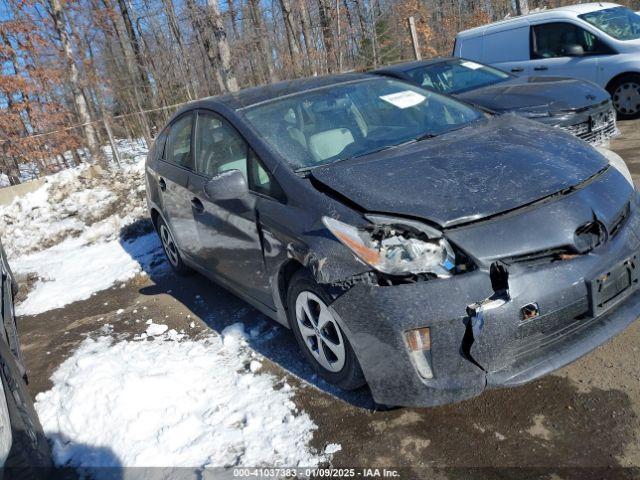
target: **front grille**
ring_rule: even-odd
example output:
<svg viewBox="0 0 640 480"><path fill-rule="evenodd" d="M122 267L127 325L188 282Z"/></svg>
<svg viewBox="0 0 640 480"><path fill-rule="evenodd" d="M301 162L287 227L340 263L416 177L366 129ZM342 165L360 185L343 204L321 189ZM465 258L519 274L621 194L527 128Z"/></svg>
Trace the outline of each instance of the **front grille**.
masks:
<svg viewBox="0 0 640 480"><path fill-rule="evenodd" d="M559 248L549 249L531 252L515 256L502 258L502 261L508 265L517 264L525 264L528 266L534 266L541 265L557 261L567 260L575 257L575 251L567 247L561 247Z"/></svg>
<svg viewBox="0 0 640 480"><path fill-rule="evenodd" d="M547 346L560 340L566 336L589 324L592 319L589 315L589 304L587 296L549 313L520 323L516 332L516 340L512 342L508 349L510 357L516 359L533 351Z"/></svg>
<svg viewBox="0 0 640 480"><path fill-rule="evenodd" d="M603 110L592 113L587 121L580 122L572 125L559 126L564 130L592 144L598 145L619 134L616 124L616 115L614 109L608 108Z"/></svg>

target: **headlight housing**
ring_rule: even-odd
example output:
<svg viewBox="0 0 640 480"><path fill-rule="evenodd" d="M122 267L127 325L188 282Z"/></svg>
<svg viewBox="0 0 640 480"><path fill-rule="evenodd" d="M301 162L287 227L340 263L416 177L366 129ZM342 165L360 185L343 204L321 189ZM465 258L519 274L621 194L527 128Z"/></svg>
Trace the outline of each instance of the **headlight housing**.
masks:
<svg viewBox="0 0 640 480"><path fill-rule="evenodd" d="M595 148L608 160L609 164L620 172L630 184L634 188L634 183L630 172L623 158L611 150L601 146Z"/></svg>
<svg viewBox="0 0 640 480"><path fill-rule="evenodd" d="M352 251L358 258L378 271L390 275L431 274L443 279L453 275L456 265L455 253L447 241L436 230L417 222L407 221L380 216L370 216L369 219L375 221L370 228L358 228L329 217L322 218L324 224L338 240Z"/></svg>

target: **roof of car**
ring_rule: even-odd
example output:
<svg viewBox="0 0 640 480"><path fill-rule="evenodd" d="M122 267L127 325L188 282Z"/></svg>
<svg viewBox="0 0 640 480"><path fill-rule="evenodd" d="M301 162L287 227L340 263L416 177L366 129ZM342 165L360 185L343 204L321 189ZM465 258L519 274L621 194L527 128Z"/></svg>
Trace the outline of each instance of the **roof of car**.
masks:
<svg viewBox="0 0 640 480"><path fill-rule="evenodd" d="M319 88L361 79L369 79L370 77L364 74L348 73L332 75L310 77L278 82L271 84L244 89L234 93L213 97L209 98L223 104L232 109L239 109L285 96Z"/></svg>
<svg viewBox="0 0 640 480"><path fill-rule="evenodd" d="M525 23L529 20L536 19L543 19L546 17L574 17L582 14L609 8L620 7L621 5L613 3L597 3L589 3L569 5L547 10L537 11L525 15L512 17L493 23L483 25L459 32L457 36L461 38L463 37L480 35L487 30L504 25L506 26L511 24L520 22Z"/></svg>
<svg viewBox="0 0 640 480"><path fill-rule="evenodd" d="M369 73L381 73L391 71L405 72L413 68L420 67L428 66L452 60L460 60L459 58L451 57L436 57L432 58L407 62L404 62L393 64L388 65L372 71Z"/></svg>

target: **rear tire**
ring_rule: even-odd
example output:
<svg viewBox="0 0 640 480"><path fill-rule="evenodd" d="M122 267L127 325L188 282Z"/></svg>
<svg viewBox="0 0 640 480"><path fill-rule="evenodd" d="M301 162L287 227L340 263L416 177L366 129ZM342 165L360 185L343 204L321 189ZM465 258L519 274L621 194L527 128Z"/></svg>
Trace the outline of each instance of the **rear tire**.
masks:
<svg viewBox="0 0 640 480"><path fill-rule="evenodd" d="M362 371L354 351L344 333L328 307L331 302L330 298L306 271L302 270L294 274L289 284L287 299L289 321L296 340L304 355L314 368L318 375L328 382L339 387L344 390L353 390L364 386L366 382Z"/></svg>
<svg viewBox="0 0 640 480"><path fill-rule="evenodd" d="M157 224L157 232L160 238L164 252L170 265L176 274L180 276L184 276L193 272L184 262L176 242L175 242L173 234L162 218L158 216L156 224Z"/></svg>
<svg viewBox="0 0 640 480"><path fill-rule="evenodd" d="M640 74L627 74L615 80L608 86L608 90L611 95L613 104L616 110L618 118L623 120L640 118Z"/></svg>

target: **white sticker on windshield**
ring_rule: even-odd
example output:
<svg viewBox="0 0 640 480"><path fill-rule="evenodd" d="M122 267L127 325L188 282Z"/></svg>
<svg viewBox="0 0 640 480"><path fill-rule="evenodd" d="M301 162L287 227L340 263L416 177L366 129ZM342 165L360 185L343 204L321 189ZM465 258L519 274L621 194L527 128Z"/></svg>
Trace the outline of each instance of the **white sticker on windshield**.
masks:
<svg viewBox="0 0 640 480"><path fill-rule="evenodd" d="M464 61L460 63L463 66L470 69L475 70L479 69L483 67L483 65L476 63L472 61Z"/></svg>
<svg viewBox="0 0 640 480"><path fill-rule="evenodd" d="M425 100L427 98L425 96L411 90L407 90L388 95L380 96L381 99L399 108L403 109L411 107L417 105Z"/></svg>

